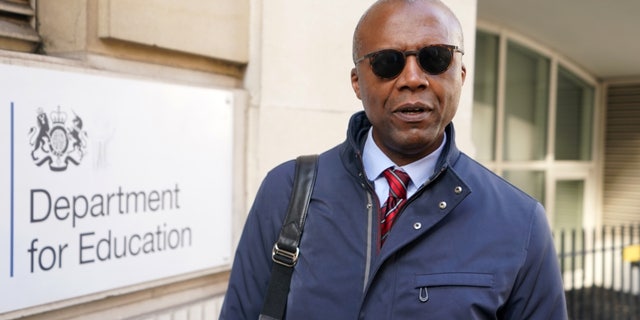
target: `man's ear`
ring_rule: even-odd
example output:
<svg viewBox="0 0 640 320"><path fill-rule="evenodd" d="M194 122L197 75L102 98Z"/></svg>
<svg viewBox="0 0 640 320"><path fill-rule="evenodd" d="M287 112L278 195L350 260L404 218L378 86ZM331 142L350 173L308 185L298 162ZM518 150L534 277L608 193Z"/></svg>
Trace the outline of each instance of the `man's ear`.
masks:
<svg viewBox="0 0 640 320"><path fill-rule="evenodd" d="M461 68L461 74L462 80L462 84L464 84L466 76L466 67L464 63L462 63Z"/></svg>
<svg viewBox="0 0 640 320"><path fill-rule="evenodd" d="M355 93L357 98L361 100L360 91L358 80L359 79L356 68L355 67L351 69L350 77L351 75L351 81L352 87Z"/></svg>

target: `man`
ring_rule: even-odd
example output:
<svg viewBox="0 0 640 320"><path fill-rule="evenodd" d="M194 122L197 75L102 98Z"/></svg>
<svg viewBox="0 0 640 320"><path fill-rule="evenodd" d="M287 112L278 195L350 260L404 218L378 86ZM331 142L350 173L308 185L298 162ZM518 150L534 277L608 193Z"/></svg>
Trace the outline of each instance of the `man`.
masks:
<svg viewBox="0 0 640 320"><path fill-rule="evenodd" d="M567 319L565 301L555 252L544 210L539 203L478 164L456 148L452 120L456 112L466 72L462 59L464 49L460 23L451 11L438 0L390 0L376 2L362 17L355 31L353 56L356 67L351 71L352 87L365 108L350 119L346 142L320 155L318 173L300 246L300 257L292 275L286 319ZM271 171L264 180L251 210L239 245L221 315L221 319L256 319L262 306L271 270L271 249L277 238L287 207L292 186L294 162L287 162Z"/></svg>

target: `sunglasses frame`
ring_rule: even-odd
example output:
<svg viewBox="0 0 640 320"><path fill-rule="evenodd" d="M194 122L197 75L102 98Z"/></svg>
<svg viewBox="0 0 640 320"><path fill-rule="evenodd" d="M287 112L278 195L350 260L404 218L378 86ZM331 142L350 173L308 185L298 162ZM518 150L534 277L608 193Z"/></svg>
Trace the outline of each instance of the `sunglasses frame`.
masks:
<svg viewBox="0 0 640 320"><path fill-rule="evenodd" d="M379 77L385 79L392 79L400 75L404 69L406 65L406 61L407 57L412 55L418 57L419 52L427 48L438 47L445 48L451 52L452 57L447 66L441 72L435 73L430 72L426 70L422 65L418 58L418 64L423 71L427 73L432 75L436 75L441 74L448 70L453 60L453 56L455 52L459 52L464 56L464 51L460 47L455 45L439 44L434 44L423 47L417 50L413 50L403 51L395 49L384 49L368 53L354 61L356 65L366 59L369 59L371 69L374 74ZM389 77L384 77L379 75L374 71L373 66L373 60L370 58L375 56L386 51L400 52L403 56L404 62L402 67L398 73Z"/></svg>

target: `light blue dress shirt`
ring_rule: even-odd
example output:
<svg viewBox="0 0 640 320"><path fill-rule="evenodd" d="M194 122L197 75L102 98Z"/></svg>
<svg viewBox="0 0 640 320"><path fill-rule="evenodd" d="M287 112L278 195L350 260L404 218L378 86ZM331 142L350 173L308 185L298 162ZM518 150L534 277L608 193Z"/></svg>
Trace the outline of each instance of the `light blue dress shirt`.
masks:
<svg viewBox="0 0 640 320"><path fill-rule="evenodd" d="M373 180L375 191L378 197L380 206L386 201L389 191L389 184L381 173L389 167L400 168L408 174L411 180L407 189L407 198L410 198L418 189L422 185L433 175L437 161L447 140L446 133L441 145L435 151L421 159L401 167L397 166L393 161L386 156L373 140L372 131L372 127L368 133L363 152L363 163L366 174L368 178Z"/></svg>

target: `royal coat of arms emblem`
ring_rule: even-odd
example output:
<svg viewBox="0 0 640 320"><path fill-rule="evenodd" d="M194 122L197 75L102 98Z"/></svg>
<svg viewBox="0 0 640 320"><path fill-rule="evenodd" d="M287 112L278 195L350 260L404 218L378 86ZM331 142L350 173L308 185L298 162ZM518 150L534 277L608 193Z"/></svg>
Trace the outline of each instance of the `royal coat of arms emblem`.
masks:
<svg viewBox="0 0 640 320"><path fill-rule="evenodd" d="M67 122L68 117L66 112L61 111L60 105L56 111L51 112L48 116L40 107L37 111L36 126L32 127L29 132L30 140L29 142L32 147L31 156L34 162L37 166L41 166L46 163L52 171L62 171L66 170L69 164L79 165L86 153L87 145L87 133L83 128L83 121L78 115L74 113L69 126Z"/></svg>

